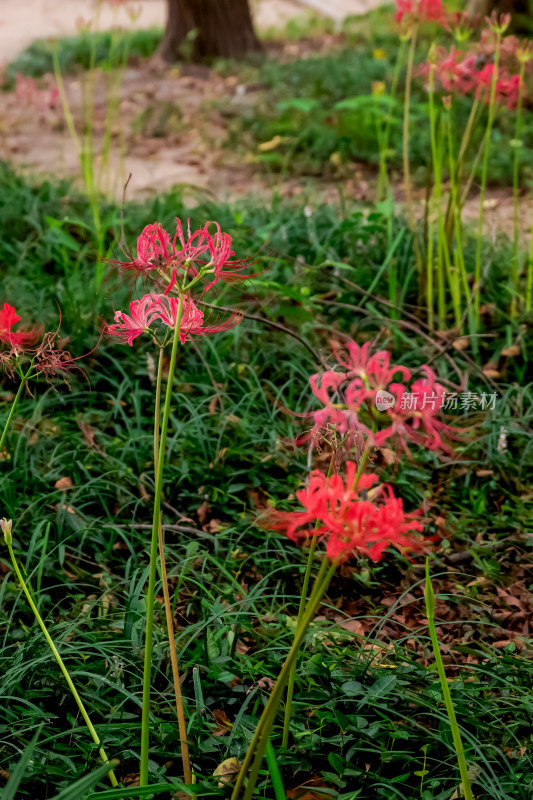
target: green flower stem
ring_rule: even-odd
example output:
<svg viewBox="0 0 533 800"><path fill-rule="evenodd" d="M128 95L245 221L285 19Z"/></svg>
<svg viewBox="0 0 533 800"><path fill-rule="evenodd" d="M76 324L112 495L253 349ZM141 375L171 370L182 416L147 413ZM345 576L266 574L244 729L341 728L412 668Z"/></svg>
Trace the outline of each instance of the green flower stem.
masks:
<svg viewBox="0 0 533 800"><path fill-rule="evenodd" d="M6 420L0 439L0 451L1 453L10 425L10 424L17 406L23 390L27 382L29 372L23 376L20 383Z"/></svg>
<svg viewBox="0 0 533 800"><path fill-rule="evenodd" d="M158 460L156 475L152 532L150 550L150 564L148 586L146 598L146 622L142 706L140 778L140 786L148 785L148 773L151 674L153 646L153 636L155 605L155 590L158 546L158 535L161 516L161 506L164 460L173 387L173 380L175 371L180 327L184 306L184 293L180 291L169 370L161 428L159 451L160 456Z"/></svg>
<svg viewBox="0 0 533 800"><path fill-rule="evenodd" d="M404 105L403 134L403 156L404 186L406 206L409 224L414 234L414 219L409 157L409 124L410 108L411 86L413 73L416 44L418 32L416 26L412 33L410 45L408 53Z"/></svg>
<svg viewBox="0 0 533 800"><path fill-rule="evenodd" d="M526 283L526 292L525 309L527 313L532 309L533 294L533 215L532 218L530 236L530 241L528 257L527 282Z"/></svg>
<svg viewBox="0 0 533 800"><path fill-rule="evenodd" d="M379 137L378 142L380 150L380 156L378 180L377 191L377 200L380 201L390 194L390 184L388 176L388 166L387 162L391 127L392 123L392 108L389 106L382 135ZM400 74L405 58L405 42L402 38L400 45L395 65L391 87L389 95L390 99L394 101L396 97Z"/></svg>
<svg viewBox="0 0 533 800"><path fill-rule="evenodd" d="M296 629L300 625L305 611L314 557L318 541L317 534L314 534L311 541L301 593L297 618ZM282 747L287 747L292 707L292 702L297 665L297 659L295 659L290 669L289 677L288 681L282 742ZM333 457L329 467L327 477L330 478L333 470ZM315 532L321 524L318 518L315 523Z"/></svg>
<svg viewBox="0 0 533 800"><path fill-rule="evenodd" d="M491 133L495 116L495 110L496 106L495 99L500 54L501 38L502 34L498 32L495 51L494 67L491 84L487 125L485 137L486 141L483 155L481 179L479 217L474 272L473 300L474 304L474 322L477 331L479 325L481 266L481 255L484 218L484 206L488 172L488 160L490 148ZM478 342L474 339L474 343Z"/></svg>
<svg viewBox="0 0 533 800"><path fill-rule="evenodd" d="M460 732L446 675L435 627L435 599L429 569L429 559L426 559L425 595L426 611L428 619L428 626L443 696L449 720L461 778L463 795L466 800L474 800Z"/></svg>
<svg viewBox="0 0 533 800"><path fill-rule="evenodd" d="M168 584L164 546L164 540L162 524L160 518L158 529L158 541L161 575L171 664L180 737L181 752L185 784L192 784L192 779L187 734L187 729L182 697L180 677L174 633L173 613ZM159 458L159 423L163 361L164 357L164 350L161 346L159 356L156 389L154 424L154 468L157 473Z"/></svg>
<svg viewBox="0 0 533 800"><path fill-rule="evenodd" d="M319 571L304 614L300 624L297 628L291 648L271 693L246 754L245 758L235 784L231 800L238 800L248 774L248 781L243 794L243 800L252 800L257 779L272 727L287 684L292 663L297 658L301 644L308 628L315 615L316 609L329 584L338 565L325 559Z"/></svg>
<svg viewBox="0 0 533 800"><path fill-rule="evenodd" d="M479 108L480 100L476 98L473 103L465 129L462 138L456 162L453 173L450 173L450 181L451 185L456 187L456 196L459 201L461 198L460 188L462 180L462 173L464 157L469 144ZM449 246L451 246L456 218L456 208L454 208L452 195L450 194L445 217L445 226L446 234ZM448 112L448 122L452 138L455 142L456 136L455 124L453 126L451 116ZM459 207L459 216L461 212L461 207Z"/></svg>
<svg viewBox="0 0 533 800"><path fill-rule="evenodd" d="M518 308L518 285L520 273L519 228L518 210L519 176L519 156L521 147L520 140L521 135L522 109L522 94L519 89L517 105L517 112L514 139L513 170L513 255L511 277L511 305L510 312L512 317L516 316ZM520 61L519 87L522 87L525 69L525 61Z"/></svg>
<svg viewBox="0 0 533 800"><path fill-rule="evenodd" d="M459 273L460 281L464 295L466 299L466 306L470 306L470 290L464 257L464 253L462 229L461 210L457 169L454 153L454 147L451 122L449 111L444 115L444 121L447 137L450 180L450 200L449 208L451 209L453 225L457 245L454 252L455 260ZM448 242L451 243L447 236Z"/></svg>
<svg viewBox="0 0 533 800"><path fill-rule="evenodd" d="M65 679L95 744L97 745L99 754L104 763L110 763L96 731L85 708L84 704L57 649L35 604L18 565L13 549L11 539L11 535L6 536L6 541L15 573L29 604ZM113 787L118 787L118 782L113 770L109 769L108 773L109 779Z"/></svg>

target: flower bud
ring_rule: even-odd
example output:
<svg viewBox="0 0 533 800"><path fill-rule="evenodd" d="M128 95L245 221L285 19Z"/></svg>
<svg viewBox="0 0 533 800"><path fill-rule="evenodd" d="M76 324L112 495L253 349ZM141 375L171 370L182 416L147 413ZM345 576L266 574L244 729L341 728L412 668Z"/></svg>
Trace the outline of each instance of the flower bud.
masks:
<svg viewBox="0 0 533 800"><path fill-rule="evenodd" d="M8 545L10 545L12 541L12 537L11 533L12 529L12 520L8 520L4 518L0 520L0 527L3 531L5 540Z"/></svg>

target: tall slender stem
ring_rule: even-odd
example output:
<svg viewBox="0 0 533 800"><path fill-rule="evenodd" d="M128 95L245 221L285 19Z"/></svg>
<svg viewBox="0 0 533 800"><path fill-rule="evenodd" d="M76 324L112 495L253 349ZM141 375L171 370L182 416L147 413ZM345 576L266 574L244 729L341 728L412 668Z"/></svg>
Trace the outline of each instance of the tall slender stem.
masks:
<svg viewBox="0 0 533 800"><path fill-rule="evenodd" d="M411 87L413 72L417 35L417 28L415 27L412 33L407 62L406 81L404 103L403 136L403 156L404 188L407 212L409 224L414 234L414 221L409 152L409 129L410 107Z"/></svg>
<svg viewBox="0 0 533 800"><path fill-rule="evenodd" d="M490 142L496 107L495 99L496 85L498 77L498 73L501 39L501 33L497 33L497 38L495 52L494 65L490 90L489 108L486 132L486 143L483 156L481 179L479 216L474 273L474 322L477 329L479 326L480 293L481 270L481 259L482 241L484 218L484 206L486 189L488 174L488 160L490 149ZM478 341L475 338L474 343Z"/></svg>
<svg viewBox="0 0 533 800"><path fill-rule="evenodd" d="M410 170L409 147L409 131L410 109L411 87L413 74L418 28L414 26L411 36L411 40L408 54L406 76L406 83L404 99L403 138L403 160L404 180L405 202L407 213L408 222L413 236L413 244L417 268L420 278L420 288L422 283L423 260L420 245L416 233Z"/></svg>
<svg viewBox="0 0 533 800"><path fill-rule="evenodd" d="M521 134L522 108L522 87L525 69L525 63L522 59L520 63L519 84L519 88L517 104L517 112L514 139L513 172L513 256L511 276L511 316L516 316L518 303L518 284L520 273L519 228L518 202L519 184L519 156L522 145L520 140Z"/></svg>
<svg viewBox="0 0 533 800"><path fill-rule="evenodd" d="M296 627L300 625L305 611L314 557L318 540L316 531L311 540L309 551L300 598ZM290 669L287 690L285 709L284 724L282 740L282 747L287 747L288 741L292 708L292 703L297 665L297 660L296 658ZM328 469L327 478L331 478L334 462L334 455L333 455ZM315 531L317 530L321 521L317 519L315 525Z"/></svg>
<svg viewBox="0 0 533 800"><path fill-rule="evenodd" d="M445 671L435 626L435 599L429 569L429 560L426 560L425 599L429 631L444 700L450 724L454 746L459 767L462 785L462 794L466 800L473 800L473 795L460 732Z"/></svg>
<svg viewBox="0 0 533 800"><path fill-rule="evenodd" d="M159 528L161 517L161 501L165 452L171 403L180 327L184 306L184 295L182 290L180 294L173 339L161 430L158 461L156 475L152 532L150 548L150 560L148 586L146 597L146 625L143 681L141 738L140 786L148 785L149 735L151 674L153 645L153 636L155 605L155 590Z"/></svg>
<svg viewBox="0 0 533 800"><path fill-rule="evenodd" d="M281 702L284 690L289 678L290 668L298 653L306 632L314 616L316 609L330 582L337 565L324 560L319 571L304 614L300 625L296 630L294 639L290 651L277 679L254 734L235 784L231 800L235 800L239 797L248 774L248 781L243 796L243 800L251 800L254 796L254 790L262 760L277 711Z"/></svg>
<svg viewBox="0 0 533 800"><path fill-rule="evenodd" d="M10 425L10 424L17 406L21 395L24 388L27 382L27 375L22 378L17 391L6 420L0 439L0 451L1 453Z"/></svg>
<svg viewBox="0 0 533 800"><path fill-rule="evenodd" d="M164 546L164 539L162 523L160 518L158 530L158 540L161 575L171 664L180 737L181 752L185 785L192 783L189 751L187 739L187 729L184 709L174 632L172 605L169 591ZM159 423L162 375L164 353L164 349L160 348L156 386L156 391L154 421L154 469L157 473L159 458Z"/></svg>
<svg viewBox="0 0 533 800"><path fill-rule="evenodd" d="M29 604L65 679L95 744L97 745L99 754L104 763L110 763L108 758L81 698L59 653L35 604L21 572L13 550L11 538L11 532L6 537L6 541L15 573ZM118 786L118 782L113 770L110 768L108 773L109 779L113 787Z"/></svg>

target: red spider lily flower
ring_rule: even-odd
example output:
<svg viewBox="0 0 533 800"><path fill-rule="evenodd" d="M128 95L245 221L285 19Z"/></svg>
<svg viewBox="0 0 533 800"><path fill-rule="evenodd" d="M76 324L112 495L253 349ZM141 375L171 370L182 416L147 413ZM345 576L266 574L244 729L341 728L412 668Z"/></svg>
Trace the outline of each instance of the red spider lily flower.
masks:
<svg viewBox="0 0 533 800"><path fill-rule="evenodd" d="M119 311L116 312L114 318L116 323L106 326L106 332L131 346L135 338L146 332L150 332L150 326L154 320L158 317L158 311L154 306L154 295L148 294L139 300L130 302L129 307L130 313L129 317L125 312Z"/></svg>
<svg viewBox="0 0 533 800"><path fill-rule="evenodd" d="M497 78L495 85L495 102L506 105L508 109L512 109L516 108L519 98L523 98L525 94L525 84L521 80L520 75L514 75L510 76L505 68L498 71ZM476 96L479 98L484 98L487 103L490 101L491 90L494 73L494 64L487 64L477 75L477 83Z"/></svg>
<svg viewBox="0 0 533 800"><path fill-rule="evenodd" d="M471 53L464 54L453 46L448 54L444 48L437 48L437 62L433 65L428 61L418 68L417 74L427 77L432 68L435 80L440 83L443 89L448 93L466 94L476 87L477 83L476 60L475 54Z"/></svg>
<svg viewBox="0 0 533 800"><path fill-rule="evenodd" d="M516 108L520 99L523 100L526 90L525 85L519 74L508 77L505 76L499 79L495 86L496 98L501 104L505 104L508 109L512 110Z"/></svg>
<svg viewBox="0 0 533 800"><path fill-rule="evenodd" d="M352 341L346 345L347 357L335 352L338 363L346 372L333 370L311 376L310 381L311 390L324 407L310 414L314 421L314 427L310 435L315 439L320 435L320 431L328 424L335 425L338 432L344 434L359 428L364 429L358 419L358 411L365 402L374 402L378 392L384 390L399 373L404 381L411 378L410 372L405 366L390 364L390 355L386 350L370 355L371 342L367 342L361 346Z"/></svg>
<svg viewBox="0 0 533 800"><path fill-rule="evenodd" d="M403 384L391 384L388 390L395 400L384 412L392 422L389 426L380 430L372 436L374 443L379 446L393 438L405 452L409 452L408 440L430 450L443 452L451 455L454 451L445 439L457 439L459 430L445 423L440 416L445 398L445 388L436 382L435 373L427 366L422 366L427 377L416 381L407 389Z"/></svg>
<svg viewBox="0 0 533 800"><path fill-rule="evenodd" d="M151 327L154 322L159 321L168 327L175 328L180 299L163 294L147 294L140 300L131 302L129 306L130 316L120 310L115 313L115 323L106 327L107 333L132 346L135 339L143 333L153 333ZM179 338L182 344L192 336L208 335L227 330L235 326L242 320L242 316L237 313L232 314L227 320L215 325L204 325L204 313L196 305L191 298L184 296L183 301L183 309L180 324Z"/></svg>
<svg viewBox="0 0 533 800"><path fill-rule="evenodd" d="M180 322L179 337L182 344L192 336L208 335L228 330L236 326L242 320L242 316L237 313L232 314L227 320L215 325L204 325L204 315L191 298L186 296L183 299L183 310ZM169 327L175 328L179 305L179 299L162 294L157 296L153 307L157 310L157 315L162 322Z"/></svg>
<svg viewBox="0 0 533 800"><path fill-rule="evenodd" d="M309 540L315 535L325 542L327 555L334 563L340 563L355 555L365 555L376 562L382 558L387 547L394 546L403 553L424 550L424 541L419 535L423 529L417 513L405 514L402 499L395 497L391 487L387 484L375 486L378 476L371 474L361 475L356 487L355 482L357 466L354 462L346 462L346 480L338 476L327 477L318 470L311 472L308 487L296 494L305 511L282 512L272 508L260 522L263 526L286 533L292 541ZM309 525L318 521L318 528Z"/></svg>
<svg viewBox="0 0 533 800"><path fill-rule="evenodd" d="M406 21L419 23L421 22L432 21L441 24L446 24L446 14L441 0L397 0L395 19L396 23L401 23Z"/></svg>
<svg viewBox="0 0 533 800"><path fill-rule="evenodd" d="M190 279L196 278L202 268L208 268L206 275L211 276L203 290L207 291L220 280L231 282L249 279L252 275L244 275L240 272L250 263L245 260L232 260L231 238L229 234L222 232L218 222L207 222L203 228L191 233L189 222L186 236L181 221L176 217L176 232L173 238L158 222L146 226L137 241L137 257L126 262L112 261L122 270L147 274L168 293L185 278ZM212 234L209 229L213 224L216 229Z"/></svg>
<svg viewBox="0 0 533 800"><path fill-rule="evenodd" d="M0 342L7 344L16 349L25 349L36 344L42 334L42 328L37 325L30 329L26 328L16 331L12 331L12 327L20 321L21 317L16 314L15 308L6 303L0 311Z"/></svg>

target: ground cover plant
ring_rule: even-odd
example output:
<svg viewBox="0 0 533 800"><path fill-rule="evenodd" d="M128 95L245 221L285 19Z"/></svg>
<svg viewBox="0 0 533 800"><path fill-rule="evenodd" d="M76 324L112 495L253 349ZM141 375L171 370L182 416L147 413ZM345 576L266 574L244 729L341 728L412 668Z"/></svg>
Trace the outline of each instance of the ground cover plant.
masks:
<svg viewBox="0 0 533 800"><path fill-rule="evenodd" d="M177 191L118 207L100 195L91 181L94 151L81 148L86 197L59 183L28 183L7 165L1 165L0 216L2 414L0 491L5 553L1 560L2 766L6 797L177 797L181 796L391 798L529 798L532 790L530 620L532 393L527 367L531 340L527 290L531 268L517 235L488 242L481 227L463 225L458 195L441 181L447 130L430 109L438 60L431 54L428 70L433 184L424 227L409 206L411 158L403 149L407 203L404 217L387 201L369 209L342 203L202 201L191 209ZM490 20L495 45L482 171L486 171L495 99L505 20ZM399 6L402 34L415 43L418 26L444 12L440 5ZM447 239L446 199L456 227ZM404 142L412 139L407 112ZM381 174L388 191L387 156Z"/></svg>

